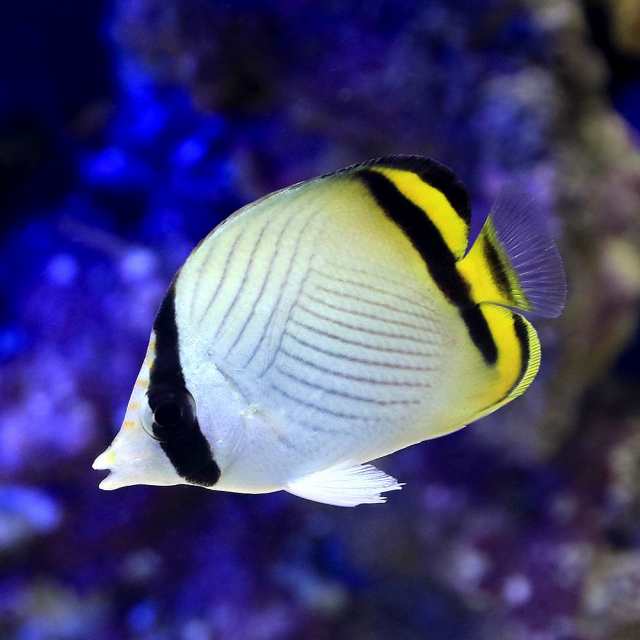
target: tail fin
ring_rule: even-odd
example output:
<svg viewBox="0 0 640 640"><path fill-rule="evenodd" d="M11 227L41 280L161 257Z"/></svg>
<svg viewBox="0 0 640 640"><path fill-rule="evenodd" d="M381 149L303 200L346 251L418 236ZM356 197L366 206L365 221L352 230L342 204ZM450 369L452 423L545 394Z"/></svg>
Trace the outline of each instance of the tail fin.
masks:
<svg viewBox="0 0 640 640"><path fill-rule="evenodd" d="M520 193L508 190L499 196L477 239L468 253L460 262L460 269L471 285L473 298L477 303L491 302L545 317L558 317L564 308L566 296L566 281L561 258L555 245L545 228L543 213L533 201Z"/></svg>

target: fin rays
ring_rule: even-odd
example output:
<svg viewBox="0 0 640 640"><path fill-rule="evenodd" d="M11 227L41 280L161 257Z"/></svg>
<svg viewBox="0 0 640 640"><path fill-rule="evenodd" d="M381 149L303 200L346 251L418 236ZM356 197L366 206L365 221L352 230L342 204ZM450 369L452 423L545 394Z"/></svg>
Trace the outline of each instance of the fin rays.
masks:
<svg viewBox="0 0 640 640"><path fill-rule="evenodd" d="M353 507L362 504L375 504L384 503L387 498L381 494L391 491L400 490L403 485L394 478L370 464L350 466L348 462L290 481L285 488L290 493L314 501L336 506Z"/></svg>
<svg viewBox="0 0 640 640"><path fill-rule="evenodd" d="M503 253L504 268L512 275L513 285L503 293L507 305L544 317L557 317L564 308L567 290L566 279L560 255L548 231L545 227L546 217L534 200L513 189L506 189L499 196L493 207L482 234Z"/></svg>

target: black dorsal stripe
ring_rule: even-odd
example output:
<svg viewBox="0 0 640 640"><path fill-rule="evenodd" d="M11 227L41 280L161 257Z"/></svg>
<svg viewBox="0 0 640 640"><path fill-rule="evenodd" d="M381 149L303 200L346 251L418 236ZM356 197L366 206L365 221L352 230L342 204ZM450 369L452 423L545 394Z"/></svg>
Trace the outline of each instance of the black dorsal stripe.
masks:
<svg viewBox="0 0 640 640"><path fill-rule="evenodd" d="M443 164L430 158L418 156L392 156L379 162L384 166L411 171L419 176L421 180L443 193L455 211L468 226L471 222L471 211L467 192L463 184L456 176L453 171Z"/></svg>
<svg viewBox="0 0 640 640"><path fill-rule="evenodd" d="M483 245L485 257L489 266L493 281L500 292L507 298L511 298L511 289L510 284L505 267L496 248L488 238L484 236L484 243Z"/></svg>
<svg viewBox="0 0 640 640"><path fill-rule="evenodd" d="M404 233L421 256L433 280L449 301L457 307L472 340L488 364L494 364L497 360L497 347L486 320L479 307L471 298L469 285L457 269L456 260L437 228L425 212L402 194L390 180L380 173L372 170L364 169L357 173L383 211Z"/></svg>
<svg viewBox="0 0 640 640"><path fill-rule="evenodd" d="M469 226L471 222L471 212L468 195L463 183L457 177L454 172L445 165L431 158L414 155L397 155L384 157L366 162L363 166L368 168L377 166L414 172L423 182L441 191L461 219Z"/></svg>
<svg viewBox="0 0 640 640"><path fill-rule="evenodd" d="M171 286L162 302L154 323L154 328L156 340L154 361L151 368L148 395L150 408L154 412L167 395L178 394L187 389L180 361L175 310L175 281ZM213 457L210 445L201 431L197 419L189 428L170 434L160 445L179 475L190 482L205 486L213 486L220 478L220 470Z"/></svg>
<svg viewBox="0 0 640 640"><path fill-rule="evenodd" d="M471 223L471 211L468 194L464 185L457 177L454 172L445 165L431 158L415 155L392 155L372 159L365 162L351 165L337 171L325 174L320 178L327 178L347 173L357 173L363 170L377 167L409 171L415 174L424 182L440 191L446 198L458 215L465 223L469 227Z"/></svg>

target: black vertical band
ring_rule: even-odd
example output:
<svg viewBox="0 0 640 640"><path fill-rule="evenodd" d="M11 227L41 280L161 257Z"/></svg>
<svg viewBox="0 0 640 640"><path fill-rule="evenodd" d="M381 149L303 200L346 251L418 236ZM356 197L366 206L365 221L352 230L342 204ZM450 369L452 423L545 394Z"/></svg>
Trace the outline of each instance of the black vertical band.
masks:
<svg viewBox="0 0 640 640"><path fill-rule="evenodd" d="M497 250L491 241L485 236L483 239L483 245L485 257L489 266L493 281L500 292L507 298L511 299L511 290L509 280L503 263Z"/></svg>
<svg viewBox="0 0 640 640"><path fill-rule="evenodd" d="M155 342L155 356L150 372L150 381L148 393L149 405L153 412L168 399L172 399L188 394L180 360L175 309L175 281L170 287L162 302L154 323ZM195 419L170 431L160 442L161 447L180 476L192 483L210 487L217 482L220 476L220 470L213 457L209 443L201 431L196 416Z"/></svg>
<svg viewBox="0 0 640 640"><path fill-rule="evenodd" d="M398 156L389 156L367 162L364 166L376 166L392 168L411 172L415 174L424 182L442 193L459 217L469 226L471 222L471 212L468 195L464 186L451 169L439 162L430 158L419 156L402 155Z"/></svg>
<svg viewBox="0 0 640 640"><path fill-rule="evenodd" d="M154 387L171 387L184 388L186 385L180 361L178 342L178 333L175 314L175 283L172 283L161 304L155 319L153 327L155 335L155 355L150 374L149 396L151 397L154 391Z"/></svg>

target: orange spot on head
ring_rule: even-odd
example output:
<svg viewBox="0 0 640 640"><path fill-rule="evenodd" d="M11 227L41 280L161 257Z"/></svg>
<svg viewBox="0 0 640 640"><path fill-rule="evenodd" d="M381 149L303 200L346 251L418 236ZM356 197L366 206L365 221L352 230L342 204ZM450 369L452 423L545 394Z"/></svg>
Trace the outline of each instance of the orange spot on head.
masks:
<svg viewBox="0 0 640 640"><path fill-rule="evenodd" d="M123 424L123 427L129 429L134 427L135 425L134 421L132 420L125 420Z"/></svg>

